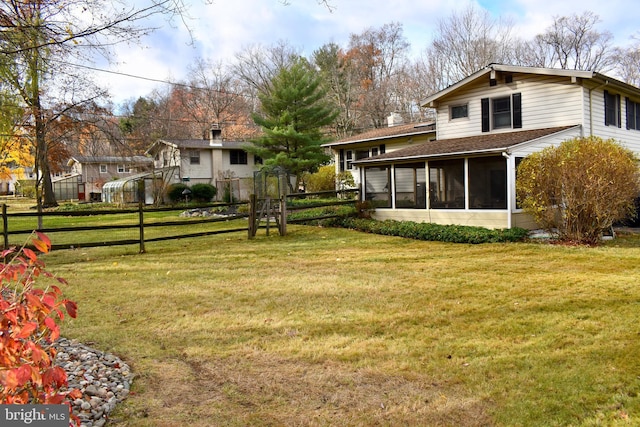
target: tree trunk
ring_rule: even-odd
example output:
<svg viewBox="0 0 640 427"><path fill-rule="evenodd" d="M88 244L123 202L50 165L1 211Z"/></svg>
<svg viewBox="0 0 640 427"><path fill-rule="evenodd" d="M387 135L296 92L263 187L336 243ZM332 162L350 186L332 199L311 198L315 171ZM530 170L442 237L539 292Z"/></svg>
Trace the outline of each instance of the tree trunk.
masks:
<svg viewBox="0 0 640 427"><path fill-rule="evenodd" d="M52 183L49 165L47 141L46 140L45 122L40 105L40 100L39 95L36 95L35 103L35 115L34 113L36 140L36 153L38 170L36 172L41 174L41 178L42 198L42 207L46 208L58 206Z"/></svg>

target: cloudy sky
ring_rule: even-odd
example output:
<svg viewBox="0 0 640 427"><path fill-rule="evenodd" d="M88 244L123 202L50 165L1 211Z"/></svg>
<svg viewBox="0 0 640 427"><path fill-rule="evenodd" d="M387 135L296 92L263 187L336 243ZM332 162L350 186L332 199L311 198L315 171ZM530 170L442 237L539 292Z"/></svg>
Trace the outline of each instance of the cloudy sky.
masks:
<svg viewBox="0 0 640 427"><path fill-rule="evenodd" d="M360 33L369 27L378 28L393 21L401 23L414 55L418 55L430 42L439 22L467 6L469 1L443 0L330 0L331 10L313 0L183 0L190 5L186 24L191 30L193 44L185 25L179 22L169 23L160 19L153 24L160 28L143 40L139 46L118 46L112 64L96 63L94 67L130 75L96 72L96 80L111 91L115 104L147 95L155 88L162 89L168 87L158 82L132 77L138 76L161 81L180 81L186 77L187 68L198 57L231 63L236 53L251 45L271 46L279 41L286 41L307 55L330 41L345 47L351 33ZM518 35L523 38L530 38L546 29L555 16L564 16L589 10L600 16L601 22L599 29L614 33L614 45L626 46L633 35L640 36L640 26L631 0L470 0L478 8L486 9L494 18L509 18L514 24ZM149 0L133 0L143 5Z"/></svg>

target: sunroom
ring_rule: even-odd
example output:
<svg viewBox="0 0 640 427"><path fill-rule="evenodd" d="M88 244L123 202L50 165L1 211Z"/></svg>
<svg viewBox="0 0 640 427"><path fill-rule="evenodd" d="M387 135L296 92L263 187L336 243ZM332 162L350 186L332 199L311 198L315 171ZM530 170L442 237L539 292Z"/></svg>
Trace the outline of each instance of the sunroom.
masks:
<svg viewBox="0 0 640 427"><path fill-rule="evenodd" d="M433 141L354 162L358 167L362 185L362 199L370 202L375 209L374 217L381 220L389 219L477 226L492 228L510 228L515 226L532 228L536 225L516 206L515 187L516 166L523 157L532 152L565 138L567 128L533 130Z"/></svg>

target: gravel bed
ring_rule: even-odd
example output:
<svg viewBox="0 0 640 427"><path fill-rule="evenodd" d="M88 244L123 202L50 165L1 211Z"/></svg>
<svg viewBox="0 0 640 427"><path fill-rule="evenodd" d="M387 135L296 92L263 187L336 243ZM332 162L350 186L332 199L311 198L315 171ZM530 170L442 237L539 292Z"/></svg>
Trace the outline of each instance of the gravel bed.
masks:
<svg viewBox="0 0 640 427"><path fill-rule="evenodd" d="M84 396L72 402L73 413L78 416L83 427L101 427L105 425L109 415L118 403L123 401L128 395L134 376L129 366L116 356L92 348L76 341L61 338L54 344L58 352L54 363L66 371L68 379L68 389L79 389Z"/></svg>

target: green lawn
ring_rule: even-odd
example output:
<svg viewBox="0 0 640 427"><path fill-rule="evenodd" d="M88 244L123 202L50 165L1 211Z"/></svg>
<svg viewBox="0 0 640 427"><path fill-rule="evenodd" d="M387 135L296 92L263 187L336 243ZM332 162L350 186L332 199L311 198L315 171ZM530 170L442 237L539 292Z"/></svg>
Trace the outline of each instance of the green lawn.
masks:
<svg viewBox="0 0 640 427"><path fill-rule="evenodd" d="M600 248L557 246L541 243L467 245L424 242L337 229L291 226L286 237L259 235L251 241L242 233L148 244L146 254L137 254L137 246L55 251L43 257L49 270L69 280L64 293L79 303L79 317L64 323L63 334L121 356L137 372L133 394L113 415L112 426L169 426L414 425L583 426L640 424L640 235L626 235Z"/></svg>

